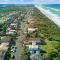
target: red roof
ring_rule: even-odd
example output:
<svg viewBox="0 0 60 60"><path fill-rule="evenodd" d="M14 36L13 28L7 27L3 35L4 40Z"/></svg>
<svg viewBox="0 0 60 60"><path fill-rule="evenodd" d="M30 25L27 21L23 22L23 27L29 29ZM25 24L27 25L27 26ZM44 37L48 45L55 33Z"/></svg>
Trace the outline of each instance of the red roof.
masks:
<svg viewBox="0 0 60 60"><path fill-rule="evenodd" d="M9 36L5 36L2 38L2 42L10 42L10 37Z"/></svg>

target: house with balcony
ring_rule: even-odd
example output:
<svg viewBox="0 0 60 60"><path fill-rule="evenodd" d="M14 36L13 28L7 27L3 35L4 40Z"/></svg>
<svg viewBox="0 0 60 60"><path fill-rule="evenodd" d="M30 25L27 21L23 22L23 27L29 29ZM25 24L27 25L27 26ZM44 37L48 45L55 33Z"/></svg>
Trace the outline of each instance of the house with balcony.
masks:
<svg viewBox="0 0 60 60"><path fill-rule="evenodd" d="M38 54L40 51L38 45L37 46L35 42L33 42L31 46L30 44L28 49L30 54Z"/></svg>

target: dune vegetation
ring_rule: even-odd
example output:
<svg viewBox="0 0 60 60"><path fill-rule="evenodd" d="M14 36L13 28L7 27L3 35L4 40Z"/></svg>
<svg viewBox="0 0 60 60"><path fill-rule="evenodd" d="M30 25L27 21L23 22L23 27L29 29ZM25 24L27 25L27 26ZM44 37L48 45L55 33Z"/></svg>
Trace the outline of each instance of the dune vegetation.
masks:
<svg viewBox="0 0 60 60"><path fill-rule="evenodd" d="M42 51L41 52L43 59L44 60L59 60L60 56L60 28L52 21L48 19L50 18L48 18L40 12L41 11L36 8L34 8L34 11L32 15L34 19L35 23L34 22L34 26L38 28L38 31L36 35L37 37L41 37L45 42L46 43L39 46Z"/></svg>

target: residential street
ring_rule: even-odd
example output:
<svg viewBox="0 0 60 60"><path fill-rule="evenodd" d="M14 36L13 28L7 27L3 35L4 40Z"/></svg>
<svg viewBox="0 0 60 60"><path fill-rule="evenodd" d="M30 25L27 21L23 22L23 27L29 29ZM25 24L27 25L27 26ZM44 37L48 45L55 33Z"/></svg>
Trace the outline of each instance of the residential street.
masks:
<svg viewBox="0 0 60 60"><path fill-rule="evenodd" d="M25 35L22 34L22 30L21 30L19 31L20 35L19 37L18 35L18 40L16 42L16 46L17 48L15 54L14 52L15 58L14 60L20 60L21 51L22 45L21 41L23 40L23 36ZM21 27L20 28L22 29L22 21L21 23Z"/></svg>
<svg viewBox="0 0 60 60"><path fill-rule="evenodd" d="M18 33L19 35L17 40L16 43L15 47L17 47L16 52L12 53L15 57L14 60L21 60L21 56L20 58L21 54L22 43L25 37L24 33L25 31L24 22L20 20L17 21L21 24L19 24L19 29L20 29ZM26 17L29 15L30 11L30 9L25 16ZM11 60L13 60L12 58ZM19 18L20 18L20 17L19 16Z"/></svg>

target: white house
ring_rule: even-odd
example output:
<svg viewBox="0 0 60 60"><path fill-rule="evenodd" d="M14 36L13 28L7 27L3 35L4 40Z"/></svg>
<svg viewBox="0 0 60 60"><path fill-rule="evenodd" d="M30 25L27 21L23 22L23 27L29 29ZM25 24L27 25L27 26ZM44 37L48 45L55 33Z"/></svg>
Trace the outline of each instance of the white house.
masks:
<svg viewBox="0 0 60 60"><path fill-rule="evenodd" d="M14 31L10 31L5 34L8 34L15 35L17 33Z"/></svg>
<svg viewBox="0 0 60 60"><path fill-rule="evenodd" d="M31 54L38 53L39 53L39 49L38 45L35 44L35 42L33 42L32 45L29 45L29 51Z"/></svg>
<svg viewBox="0 0 60 60"><path fill-rule="evenodd" d="M10 29L11 29L15 30L17 26L16 25L15 23L11 23L10 25Z"/></svg>
<svg viewBox="0 0 60 60"><path fill-rule="evenodd" d="M37 28L28 28L28 33L32 33L37 31Z"/></svg>
<svg viewBox="0 0 60 60"><path fill-rule="evenodd" d="M11 23L10 26L16 26L16 24L15 23Z"/></svg>
<svg viewBox="0 0 60 60"><path fill-rule="evenodd" d="M5 33L7 34L12 34L12 35L16 34L16 30L10 30Z"/></svg>

